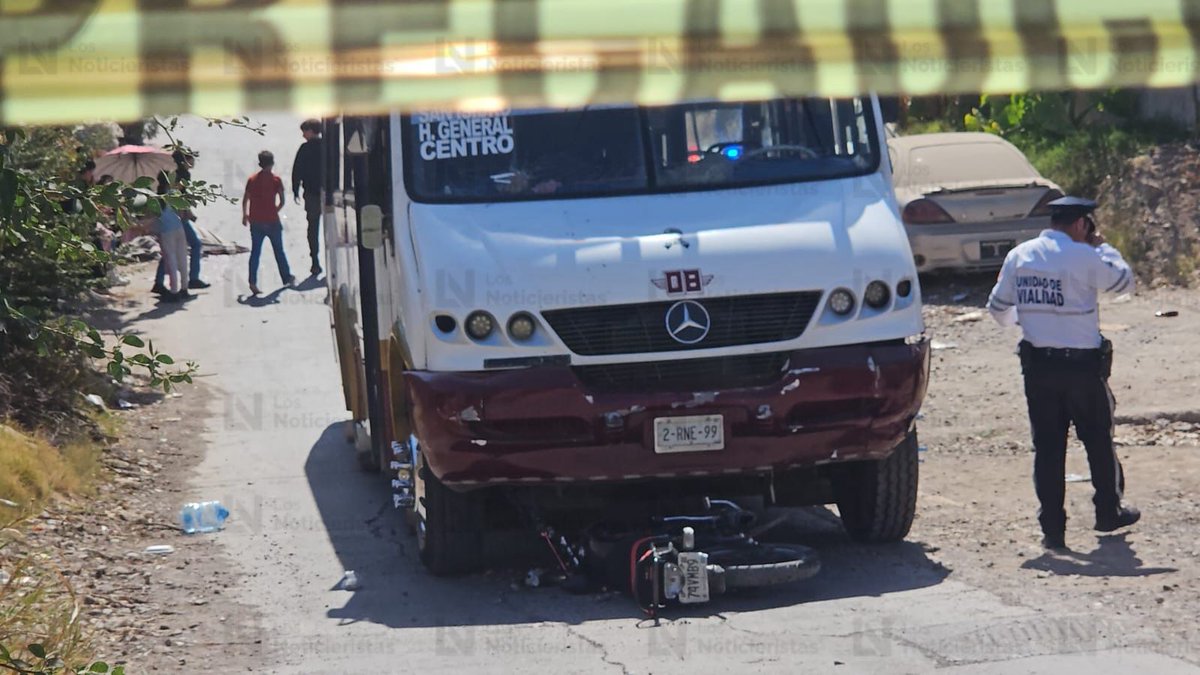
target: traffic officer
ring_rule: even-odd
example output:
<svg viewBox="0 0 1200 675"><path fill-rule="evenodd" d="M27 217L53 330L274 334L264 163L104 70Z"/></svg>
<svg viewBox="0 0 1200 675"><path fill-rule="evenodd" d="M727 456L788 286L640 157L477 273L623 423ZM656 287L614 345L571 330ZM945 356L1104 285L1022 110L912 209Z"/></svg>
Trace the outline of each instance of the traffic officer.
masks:
<svg viewBox="0 0 1200 675"><path fill-rule="evenodd" d="M1112 344L1100 334L1097 301L1098 292L1124 293L1134 290L1134 272L1097 230L1091 216L1097 205L1094 201L1075 197L1063 197L1049 203L1052 225L1036 238L1016 246L1006 258L988 302L988 309L1000 326L1020 325L1023 335L1019 349L1035 453L1034 482L1040 506L1039 517L1045 549L1065 549L1065 464L1068 432L1071 422L1086 449L1094 489L1095 531L1109 532L1139 521L1139 510L1121 504L1125 478L1112 441L1114 400L1107 382L1111 367Z"/></svg>

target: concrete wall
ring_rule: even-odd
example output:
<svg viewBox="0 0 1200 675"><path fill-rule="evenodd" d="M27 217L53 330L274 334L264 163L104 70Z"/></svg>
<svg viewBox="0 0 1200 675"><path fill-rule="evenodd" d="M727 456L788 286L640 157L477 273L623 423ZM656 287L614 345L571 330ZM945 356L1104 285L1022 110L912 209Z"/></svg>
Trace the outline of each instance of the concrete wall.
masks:
<svg viewBox="0 0 1200 675"><path fill-rule="evenodd" d="M1141 118L1149 120L1166 118L1183 125L1190 130L1196 131L1198 127L1197 116L1198 105L1197 100L1200 96L1200 86L1163 89L1147 89L1142 91L1139 98L1139 106Z"/></svg>

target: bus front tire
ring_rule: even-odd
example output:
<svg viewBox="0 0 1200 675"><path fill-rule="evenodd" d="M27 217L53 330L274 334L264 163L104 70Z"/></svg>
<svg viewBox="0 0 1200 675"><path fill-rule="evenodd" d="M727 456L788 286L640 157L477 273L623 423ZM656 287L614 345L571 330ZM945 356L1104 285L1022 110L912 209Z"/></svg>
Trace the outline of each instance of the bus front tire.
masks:
<svg viewBox="0 0 1200 675"><path fill-rule="evenodd" d="M866 543L900 542L908 534L915 516L919 468L917 436L915 430L909 433L886 459L848 464L835 485L838 509L845 529L852 539Z"/></svg>
<svg viewBox="0 0 1200 675"><path fill-rule="evenodd" d="M457 493L446 487L423 465L419 472L424 488L423 504L425 516L419 520L417 528L418 548L422 562L435 576L459 575L475 571L481 567L483 548L484 497L479 493Z"/></svg>

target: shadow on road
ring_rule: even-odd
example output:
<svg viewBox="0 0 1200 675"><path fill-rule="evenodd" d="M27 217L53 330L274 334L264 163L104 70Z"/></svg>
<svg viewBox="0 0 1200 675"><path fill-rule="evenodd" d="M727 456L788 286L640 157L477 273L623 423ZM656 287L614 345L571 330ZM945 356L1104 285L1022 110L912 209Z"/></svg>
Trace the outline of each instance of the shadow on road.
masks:
<svg viewBox="0 0 1200 675"><path fill-rule="evenodd" d="M301 292L326 288L325 278L319 274L311 274L302 281L293 287L293 290Z"/></svg>
<svg viewBox="0 0 1200 675"><path fill-rule="evenodd" d="M158 319L168 316L184 309L191 300L179 301L169 301L159 298L154 308L143 312L132 319L130 323L136 323L140 321Z"/></svg>
<svg viewBox="0 0 1200 675"><path fill-rule="evenodd" d="M437 578L428 573L418 559L416 543L399 512L392 508L390 488L381 476L360 471L342 423L328 426L311 450L304 469L327 535L344 570L354 570L363 587L347 594L344 605L331 607L327 615L344 623L367 621L393 627L499 625L553 621L576 625L587 621L625 618L636 621L644 618L630 599L609 593L574 596L559 588L526 588L521 582L526 568L499 569L459 578ZM921 544L909 542L884 546L860 546L849 541L832 513L822 509L787 509L787 520L761 539L804 544L820 551L823 572L810 581L717 597L709 604L667 610L667 617L711 616L730 611L747 612L848 597L873 596L936 585L946 578L948 572L928 559Z"/></svg>
<svg viewBox="0 0 1200 675"><path fill-rule="evenodd" d="M1021 568L1044 571L1059 575L1073 575L1099 577L1137 577L1150 576L1179 571L1175 568L1157 567L1142 567L1143 563L1127 540L1127 534L1100 536L1098 548L1089 553L1069 551L1063 554L1054 554L1048 553L1025 562Z"/></svg>
<svg viewBox="0 0 1200 675"><path fill-rule="evenodd" d="M253 307L261 307L280 303L280 295L288 288L286 287L281 287L265 295L238 295L237 300L238 304Z"/></svg>

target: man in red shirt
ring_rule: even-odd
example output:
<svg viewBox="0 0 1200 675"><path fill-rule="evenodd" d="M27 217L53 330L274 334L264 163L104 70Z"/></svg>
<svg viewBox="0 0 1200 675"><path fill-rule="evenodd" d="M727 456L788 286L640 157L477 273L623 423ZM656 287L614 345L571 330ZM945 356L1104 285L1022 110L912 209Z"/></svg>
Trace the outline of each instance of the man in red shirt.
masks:
<svg viewBox="0 0 1200 675"><path fill-rule="evenodd" d="M263 150L258 156L260 171L248 180L242 202L243 208L243 225L250 227L252 242L249 264L249 284L251 292L256 295L260 293L257 283L257 273L264 240L269 238L284 286L292 286L295 280L290 270L282 242L282 225L279 214L285 203L285 192L281 179L272 172L274 158L272 152Z"/></svg>

